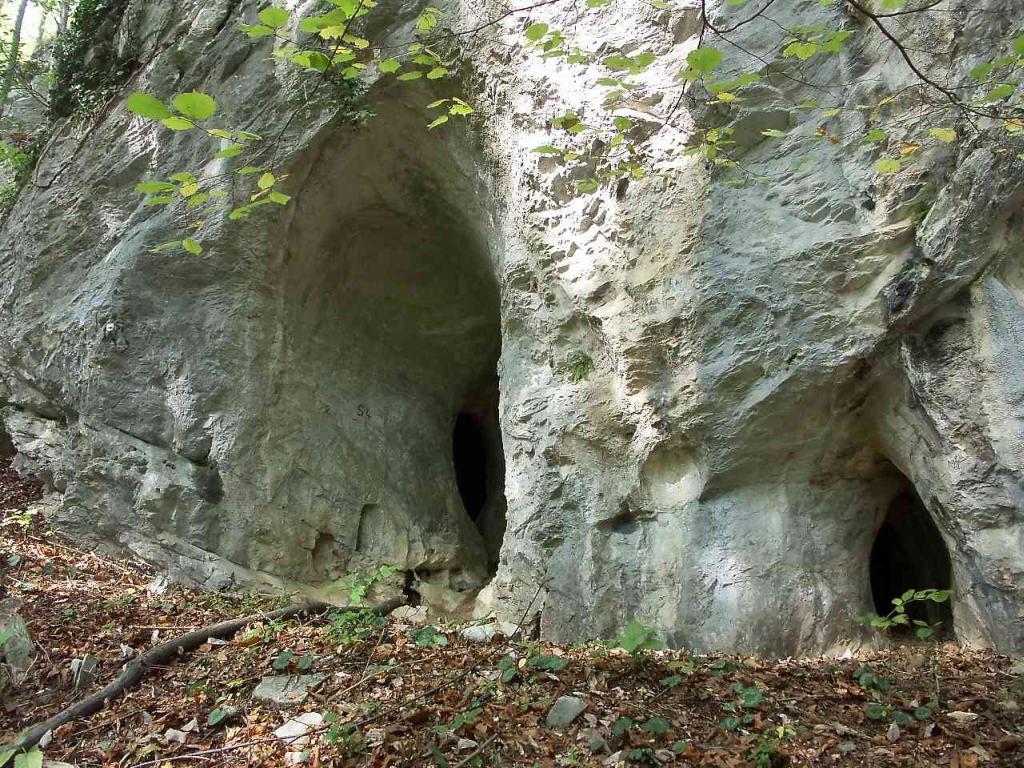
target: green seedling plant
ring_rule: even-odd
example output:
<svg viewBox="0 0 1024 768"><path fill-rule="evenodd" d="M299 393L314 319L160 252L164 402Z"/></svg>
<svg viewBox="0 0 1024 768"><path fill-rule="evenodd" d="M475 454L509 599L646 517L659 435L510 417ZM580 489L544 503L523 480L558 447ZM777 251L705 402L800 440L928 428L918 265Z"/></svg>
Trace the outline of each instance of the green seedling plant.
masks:
<svg viewBox="0 0 1024 768"><path fill-rule="evenodd" d="M892 599L893 609L884 616L872 613L859 614L857 619L884 633L888 633L897 628L913 626L918 639L927 640L933 637L941 622L932 623L919 619L911 619L907 612L908 607L918 603L925 603L929 602L942 603L947 601L951 594L951 590L926 589L920 590L910 589L898 597Z"/></svg>
<svg viewBox="0 0 1024 768"><path fill-rule="evenodd" d="M737 730L744 726L753 725L755 717L752 711L758 708L763 701L763 690L756 686L745 686L741 683L734 683L730 689L738 696L735 700L727 703L722 706L723 711L731 713L731 716L724 719L721 724L725 730Z"/></svg>
<svg viewBox="0 0 1024 768"><path fill-rule="evenodd" d="M754 746L748 755L748 759L755 768L774 768L774 766L786 764L779 752L779 748L785 740L796 736L796 731L791 726L780 725L765 730L758 736Z"/></svg>
<svg viewBox="0 0 1024 768"><path fill-rule="evenodd" d="M620 648L628 652L634 661L642 663L651 651L665 649L665 645L659 638L659 633L656 628L645 625L634 619L612 643L612 647Z"/></svg>

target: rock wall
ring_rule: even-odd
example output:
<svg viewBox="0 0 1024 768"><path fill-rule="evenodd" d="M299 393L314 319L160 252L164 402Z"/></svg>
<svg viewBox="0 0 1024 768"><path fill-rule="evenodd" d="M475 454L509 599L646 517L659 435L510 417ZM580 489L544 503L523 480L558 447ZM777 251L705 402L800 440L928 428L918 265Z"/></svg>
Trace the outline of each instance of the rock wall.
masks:
<svg viewBox="0 0 1024 768"><path fill-rule="evenodd" d="M736 188L698 159L679 155L696 117L684 110L652 140L654 175L577 195L573 173L531 149L550 140L550 120L570 108L600 120L594 70L521 54L526 16L510 16L492 34L465 38L463 83L479 114L465 127L423 128L430 86L367 82L374 118L358 127L330 90L317 91L291 122L290 109L310 97L309 79L269 57L270 42L245 40L235 28L255 15L256 2L130 2L118 43L141 66L126 88L165 96L193 88L215 94L227 124L277 136L294 204L256 222L206 221L202 256L150 250L177 233L174 215L142 207L135 183L203 163L210 139L158 130L113 102L94 122L61 125L0 231L0 403L25 468L41 473L62 497L57 522L80 535L124 547L210 587L260 577L315 584L385 561L459 593L514 620L528 607L544 636L559 640L613 635L633 617L660 628L674 645L783 654L829 651L866 639L854 615L872 609L870 564L875 537L898 497L919 500L949 553L955 635L966 642L1024 651L1024 308L1019 167L980 142L925 148L926 160L892 176L876 176L857 104L913 81L881 36L858 21L848 52L808 63L794 79L780 63L778 40L747 24L730 39L774 67L734 112L743 164L773 182ZM672 104L679 90L663 89L699 40L698 9L616 0L614 12L579 16L557 5L537 9L529 19L572 25L581 49L614 39L626 52L659 52L631 111L639 120ZM487 503L474 522L461 499L451 440L458 415L488 413L497 376L499 425L486 428ZM935 13L918 33L929 42L1006 37L1010 0L985 0L981 13ZM821 117L781 106L821 95L801 81L837 83L836 141L799 141ZM417 6L385 2L371 17L376 42L408 41ZM779 5L783 25L813 13L833 25L842 12L808 1ZM500 13L488 3L452 7L455 26L466 29ZM789 140L762 141L768 126L790 131ZM588 359L594 370L576 382L572 362ZM726 21L740 12L721 2L711 12Z"/></svg>

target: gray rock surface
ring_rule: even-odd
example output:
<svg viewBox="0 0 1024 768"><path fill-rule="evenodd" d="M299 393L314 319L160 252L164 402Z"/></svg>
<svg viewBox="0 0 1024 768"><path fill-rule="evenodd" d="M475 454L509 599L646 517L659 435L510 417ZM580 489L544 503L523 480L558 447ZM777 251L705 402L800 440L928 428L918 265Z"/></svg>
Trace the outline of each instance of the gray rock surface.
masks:
<svg viewBox="0 0 1024 768"><path fill-rule="evenodd" d="M309 689L314 688L322 683L327 677L323 674L264 676L252 694L255 699L272 703L282 706L292 706L304 704L309 695Z"/></svg>
<svg viewBox="0 0 1024 768"><path fill-rule="evenodd" d="M73 686L76 691L81 691L90 687L96 679L98 663L98 659L91 654L87 654L81 658L73 660L70 665Z"/></svg>
<svg viewBox="0 0 1024 768"><path fill-rule="evenodd" d="M201 585L329 583L341 574L389 561L430 584L476 598L478 612L537 622L545 638L613 637L633 618L657 627L676 646L785 654L836 650L868 639L854 615L873 608L869 567L873 544L892 505L902 498L940 543L908 554L916 580L935 579L936 545L951 559L953 628L961 641L1024 652L1024 264L1019 250L1021 175L1015 160L975 144L925 147L921 162L879 178L857 103L914 82L877 33L811 1L772 9L783 26L796 23L795 8L857 29L848 53L809 62L808 77L843 83L833 142L798 142L821 122L817 115L778 107L822 95L796 81L772 76L736 106L743 163L774 182L735 188L695 158L672 152L689 139L688 117L657 134L651 178L581 195L557 164L531 151L552 139L549 120L570 108L600 119L594 69L520 56L523 18L509 17L492 36L467 42L467 54L480 64L465 84L478 113L470 128L423 130L430 85L370 84L374 117L363 129L348 125L331 97L315 98L294 122L287 118L304 80L269 58L269 42L242 39L236 25L254 17L256 1L131 0L118 44L144 66L128 86L165 97L189 87L215 94L225 123L278 135L294 205L247 224L207 220L202 256L149 250L180 235L173 215L143 207L133 185L196 165L209 155L209 137L167 133L115 106L94 124L62 124L0 233L0 404L22 466L40 473L59 496L55 525L133 552ZM641 81L644 109L672 101L664 87L698 40L698 11L622 0L610 14L584 14L572 27L582 49L606 40L663 54ZM981 0L978 14L935 13L919 33L933 50L965 36L1006 37L1011 0ZM451 444L459 413L475 426L486 469L487 499L474 522L460 499ZM735 31L735 42L781 69L779 40L752 23ZM374 23L381 42L408 40L411 8L382 6ZM496 2L451 5L460 27L497 15ZM574 384L565 365L584 353L594 371ZM537 8L530 19L561 23L559 6ZM762 142L763 127L786 129L793 138ZM949 64L954 80L976 63L962 56ZM710 2L723 19L745 11Z"/></svg>
<svg viewBox="0 0 1024 768"><path fill-rule="evenodd" d="M583 699L572 696L560 696L549 709L545 721L548 728L557 729L566 728L587 709L588 703Z"/></svg>
<svg viewBox="0 0 1024 768"><path fill-rule="evenodd" d="M27 624L18 612L20 602L11 598L0 601L0 637L3 641L0 645L0 656L6 665L5 676L14 687L21 683L34 661L36 655L35 648Z"/></svg>

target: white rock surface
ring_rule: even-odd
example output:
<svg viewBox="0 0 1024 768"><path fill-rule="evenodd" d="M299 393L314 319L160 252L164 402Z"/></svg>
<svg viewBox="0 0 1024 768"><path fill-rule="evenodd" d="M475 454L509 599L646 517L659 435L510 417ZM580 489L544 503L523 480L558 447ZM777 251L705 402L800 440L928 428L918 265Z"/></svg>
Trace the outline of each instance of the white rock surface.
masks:
<svg viewBox="0 0 1024 768"><path fill-rule="evenodd" d="M288 747L302 747L309 743L309 737L306 735L323 724L323 716L315 712L306 712L289 719L281 726L274 731L274 735Z"/></svg>
<svg viewBox="0 0 1024 768"><path fill-rule="evenodd" d="M537 624L544 638L614 637L633 617L659 628L675 646L784 654L840 650L867 639L854 615L872 609L868 559L887 509L901 494L919 497L952 563L954 630L961 641L1024 652L1024 275L1019 166L974 144L925 147L921 161L891 177L875 175L859 103L914 82L874 29L811 2L773 7L782 26L796 24L795 9L857 30L847 53L809 62L808 77L852 84L831 97L848 109L828 125L837 140L806 143L821 118L786 106L821 94L770 72L733 110L744 127L737 150L745 165L774 182L737 188L698 159L668 153L688 141L695 114L657 133L649 179L577 195L569 173L531 150L554 139L549 120L571 108L599 120L598 68L519 57L526 19L513 16L467 51L479 65L465 90L478 111L472 127L424 131L429 86L380 87L370 94L376 117L362 130L335 119L336 100L317 100L288 130L279 147L294 205L243 226L216 218L203 227L204 254L151 253L152 245L181 236L172 215L144 207L133 185L199 164L211 154L208 137L165 132L114 107L94 126L63 125L0 230L0 402L22 466L39 471L62 498L52 522L80 535L116 544L201 585L327 583L342 573L389 562L468 602L481 586L476 610ZM255 15L256 0L210 2L197 14L186 0L131 0L118 44L145 68L131 86L164 97L191 87L215 94L224 124L249 125L253 104L264 105L259 132L272 137L285 126L302 78L269 60L269 41L246 41L236 27ZM698 40L697 9L624 0L573 21L573 38L584 50L605 41L662 55L641 81L642 108L663 109L674 98L663 87ZM481 430L489 494L474 525L460 499L450 450L456 413L467 414ZM984 20L1013 18L1011 0L981 0L967 4L985 13L935 13L920 32L936 50L963 36L1003 34ZM732 38L782 71L779 34L749 23ZM451 4L457 26L470 26L499 12L497 2ZM379 17L378 39L407 40L407 21ZM532 11L529 19L562 25L564 9L557 4ZM565 365L583 353L594 371L574 384ZM977 63L961 56L948 69L953 81ZM718 0L710 13L728 19L745 12ZM789 139L761 141L764 127L785 129Z"/></svg>

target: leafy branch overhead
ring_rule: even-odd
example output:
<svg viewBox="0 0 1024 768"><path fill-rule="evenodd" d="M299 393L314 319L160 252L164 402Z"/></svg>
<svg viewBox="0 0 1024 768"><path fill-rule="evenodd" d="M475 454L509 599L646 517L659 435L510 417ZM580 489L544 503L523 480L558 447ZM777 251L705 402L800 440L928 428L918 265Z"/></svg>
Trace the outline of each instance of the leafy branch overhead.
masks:
<svg viewBox="0 0 1024 768"><path fill-rule="evenodd" d="M272 40L272 56L314 76L312 94L323 82L387 78L400 82L450 82L449 93L425 104L428 130L474 115L475 108L468 96L451 93L462 54L458 42L515 18L520 25L522 55L573 68L602 95L600 112L567 111L547 121L550 138L533 150L572 170L577 194L587 194L623 179L644 179L656 166L651 144L667 128L678 129L683 103L692 121L674 152L703 160L732 186L775 181L744 164L736 130L748 104L797 116L789 124L761 128L761 142L851 144L875 174L896 174L919 162L924 168L943 147L982 140L996 152L1020 157L1024 117L1019 94L1024 61L1024 34L1007 39L1002 51L968 50L959 55L975 62L964 82L939 81L933 71L938 53L925 55L901 38L913 38L915 24L928 22L936 4L901 0L825 0L791 12L807 17L807 24L780 23L775 0L728 0L718 13L730 22L713 21L705 0L698 7L703 30L681 67L656 50L624 50L611 38L590 50L574 43L573 27L559 28L551 21L531 18L537 10L569 8L570 0L549 0L509 10L468 30L444 25L445 10L429 4L414 20L415 40L387 47L370 39L363 18L377 6L375 0L327 0L327 12L302 18L284 7L266 7L240 31L255 41ZM210 161L241 161L235 176L252 176L256 186L240 205L232 202L223 182L228 176L218 164L215 173L185 172L140 186L148 205L175 205L196 215L188 222L189 236L157 247L201 253L200 236L206 217L226 208L230 219L244 219L267 204L286 205L291 199L279 186L288 176L277 168L277 145L252 132L211 125L218 106L208 93L180 93L167 104L152 95L134 92L127 101L128 109L173 131L202 131L221 141ZM851 103L837 83L814 83L813 68L830 57L844 56L869 35L880 39L896 53L889 66L902 66L913 83ZM764 53L752 52L734 38L738 29L755 24ZM615 13L615 0L587 0L585 14ZM820 97L789 101L787 86L820 92ZM634 109L640 99L670 105L661 111ZM672 0L653 0L653 10L673 8Z"/></svg>

